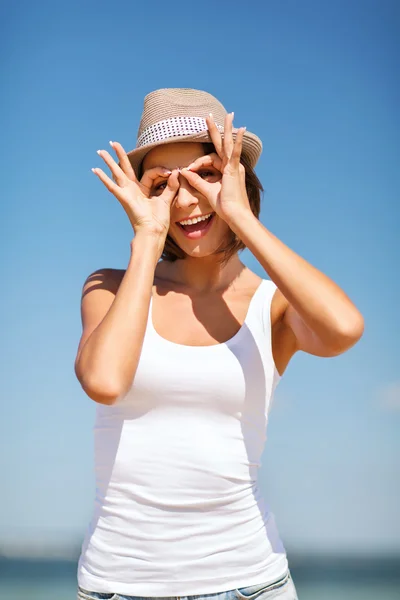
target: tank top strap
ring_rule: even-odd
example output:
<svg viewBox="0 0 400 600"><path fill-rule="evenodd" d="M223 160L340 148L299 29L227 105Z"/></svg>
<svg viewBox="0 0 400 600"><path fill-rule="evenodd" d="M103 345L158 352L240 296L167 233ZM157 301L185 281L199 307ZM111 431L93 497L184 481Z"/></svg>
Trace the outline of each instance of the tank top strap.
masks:
<svg viewBox="0 0 400 600"><path fill-rule="evenodd" d="M250 308L249 320L256 321L259 327L261 327L263 334L269 339L271 335L271 305L273 296L277 288L276 284L271 280L267 279L263 279L252 300Z"/></svg>
<svg viewBox="0 0 400 600"><path fill-rule="evenodd" d="M262 315L263 330L265 335L271 336L271 305L274 294L278 286L271 280L264 280L264 301Z"/></svg>
<svg viewBox="0 0 400 600"><path fill-rule="evenodd" d="M272 299L278 286L271 280L264 278L257 291L252 303L250 319L252 323L253 331L256 329L263 340L264 354L264 360L273 367L272 394L282 376L279 374L274 361L272 345L272 333L271 310Z"/></svg>

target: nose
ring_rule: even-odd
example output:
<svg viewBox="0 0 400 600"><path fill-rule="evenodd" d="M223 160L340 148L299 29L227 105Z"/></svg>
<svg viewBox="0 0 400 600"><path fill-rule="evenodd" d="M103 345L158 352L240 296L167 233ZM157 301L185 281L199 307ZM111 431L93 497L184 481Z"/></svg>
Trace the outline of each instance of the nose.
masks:
<svg viewBox="0 0 400 600"><path fill-rule="evenodd" d="M199 192L192 187L187 180L183 175L179 174L179 188L176 195L175 206L178 208L186 208L197 205L199 202Z"/></svg>

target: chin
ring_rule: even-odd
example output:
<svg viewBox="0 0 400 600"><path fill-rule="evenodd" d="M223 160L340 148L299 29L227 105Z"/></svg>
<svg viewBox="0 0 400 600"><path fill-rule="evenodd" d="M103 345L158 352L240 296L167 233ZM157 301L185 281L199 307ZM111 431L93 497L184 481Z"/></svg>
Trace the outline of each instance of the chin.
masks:
<svg viewBox="0 0 400 600"><path fill-rule="evenodd" d="M187 256L191 258L204 258L215 255L215 250L216 249L207 251L208 250L203 250L199 248L198 248L190 252L188 252L184 250Z"/></svg>
<svg viewBox="0 0 400 600"><path fill-rule="evenodd" d="M202 240L196 241L194 240L190 243L185 243L186 240L178 240L177 237L169 232L170 237L180 248L184 252L187 257L194 258L205 258L214 255L223 242L223 239L215 241L213 244L211 240Z"/></svg>

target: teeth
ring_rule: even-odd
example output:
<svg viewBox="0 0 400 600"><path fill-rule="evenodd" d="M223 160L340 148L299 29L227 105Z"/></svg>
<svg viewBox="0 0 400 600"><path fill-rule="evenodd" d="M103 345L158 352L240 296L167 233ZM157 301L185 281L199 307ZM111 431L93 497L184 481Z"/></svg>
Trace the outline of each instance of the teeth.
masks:
<svg viewBox="0 0 400 600"><path fill-rule="evenodd" d="M207 220L211 215L212 213L208 214L208 215L191 219L190 219L183 221L178 222L182 225L189 225L197 223L201 221Z"/></svg>

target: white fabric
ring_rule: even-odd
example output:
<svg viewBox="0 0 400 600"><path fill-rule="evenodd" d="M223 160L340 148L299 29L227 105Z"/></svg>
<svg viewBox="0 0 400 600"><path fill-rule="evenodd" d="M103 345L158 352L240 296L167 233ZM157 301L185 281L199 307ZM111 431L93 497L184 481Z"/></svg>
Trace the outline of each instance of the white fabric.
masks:
<svg viewBox="0 0 400 600"><path fill-rule="evenodd" d="M98 404L94 429L95 449L96 494L93 517L86 533L78 568L78 584L86 590L144 596L176 596L214 593L275 580L284 575L288 567L286 552L278 533L274 516L260 492L257 480L261 457L266 439L266 427L274 390L280 378L273 361L271 346L270 304L276 286L271 280L263 280L252 298L244 324L235 336L223 344L197 347L180 345L164 339L154 329L151 316L152 302L139 365L132 388L112 406Z"/></svg>
<svg viewBox="0 0 400 600"><path fill-rule="evenodd" d="M205 119L201 117L180 116L178 117L172 117L158 122L146 128L142 133L138 139L136 148L174 137L179 136L190 135L203 132L209 130ZM217 124L217 128L221 131L223 131L223 127Z"/></svg>

